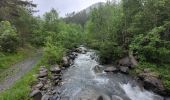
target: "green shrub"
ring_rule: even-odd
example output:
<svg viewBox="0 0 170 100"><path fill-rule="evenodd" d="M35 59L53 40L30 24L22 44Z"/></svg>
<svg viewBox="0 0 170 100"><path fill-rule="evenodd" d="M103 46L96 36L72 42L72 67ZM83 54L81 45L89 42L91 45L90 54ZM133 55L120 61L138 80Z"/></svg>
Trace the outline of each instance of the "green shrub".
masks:
<svg viewBox="0 0 170 100"><path fill-rule="evenodd" d="M149 62L162 64L165 63L170 63L170 48L162 44L166 44L166 42L162 40L161 39L159 33L163 31L165 29L162 27L156 27L158 28L154 28L152 31L145 35L146 34L142 34L135 36L135 37L131 44L130 45L130 50L134 52L134 54L138 55L138 56L140 60L141 61L145 61Z"/></svg>
<svg viewBox="0 0 170 100"><path fill-rule="evenodd" d="M0 24L0 49L5 52L15 52L19 45L19 38L16 32L16 29L15 28L11 26L10 22L6 21L2 21Z"/></svg>
<svg viewBox="0 0 170 100"><path fill-rule="evenodd" d="M106 42L102 42L100 46L100 56L102 63L109 63L113 62L117 59L123 56L123 48L119 46L115 43L114 42L104 41Z"/></svg>
<svg viewBox="0 0 170 100"><path fill-rule="evenodd" d="M65 52L65 49L60 45L59 45L52 43L51 39L49 36L48 41L46 44L44 58L46 59L44 59L48 64L52 65L53 64L60 63L63 56Z"/></svg>

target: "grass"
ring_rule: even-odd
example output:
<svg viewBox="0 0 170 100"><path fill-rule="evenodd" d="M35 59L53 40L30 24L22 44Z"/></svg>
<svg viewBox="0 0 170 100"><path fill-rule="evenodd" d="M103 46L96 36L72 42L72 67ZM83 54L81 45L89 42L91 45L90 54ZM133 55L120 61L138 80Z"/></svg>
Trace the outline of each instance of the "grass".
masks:
<svg viewBox="0 0 170 100"><path fill-rule="evenodd" d="M32 85L35 80L36 82L36 77L35 75L38 71L39 67L42 63L42 60L40 60L34 67L31 71L27 73L22 77L21 78L20 80L16 81L17 82L13 84L13 86L6 90L1 93L0 94L0 100L31 100L31 98L29 98L29 94L31 90L30 86Z"/></svg>
<svg viewBox="0 0 170 100"><path fill-rule="evenodd" d="M11 70L8 71L9 68L14 64L30 56L34 54L35 50L35 49L31 47L27 48L29 47L23 49L19 49L16 53L4 53L0 52L0 80L1 82L4 78L6 76L13 73L12 72Z"/></svg>
<svg viewBox="0 0 170 100"><path fill-rule="evenodd" d="M0 73L3 69L7 69L12 65L16 63L21 60L22 60L27 57L32 55L35 50L33 47L28 47L30 48L26 48L22 49L24 48L18 50L16 53L8 53L0 52Z"/></svg>

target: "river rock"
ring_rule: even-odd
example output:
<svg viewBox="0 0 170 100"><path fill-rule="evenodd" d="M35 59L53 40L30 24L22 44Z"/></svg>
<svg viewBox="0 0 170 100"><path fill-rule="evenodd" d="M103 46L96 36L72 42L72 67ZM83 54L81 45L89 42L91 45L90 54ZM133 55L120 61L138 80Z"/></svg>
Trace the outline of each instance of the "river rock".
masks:
<svg viewBox="0 0 170 100"><path fill-rule="evenodd" d="M100 73L104 70L103 69L100 65L96 65L93 69L95 73Z"/></svg>
<svg viewBox="0 0 170 100"><path fill-rule="evenodd" d="M46 94L44 95L43 95L41 100L49 100L50 96Z"/></svg>
<svg viewBox="0 0 170 100"><path fill-rule="evenodd" d="M108 67L103 71L108 72L118 72L118 69L116 67L112 66Z"/></svg>
<svg viewBox="0 0 170 100"><path fill-rule="evenodd" d="M30 97L34 99L35 100L41 100L42 96L41 92L39 91L41 90L35 89L37 90L33 90L30 95Z"/></svg>
<svg viewBox="0 0 170 100"><path fill-rule="evenodd" d="M159 78L159 77L156 73L150 72L148 72L150 71L145 69L142 73L139 74L139 78L143 81L143 84L145 88L153 91L159 94L165 94L165 89L163 85L163 84Z"/></svg>
<svg viewBox="0 0 170 100"><path fill-rule="evenodd" d="M119 66L120 72L127 74L129 73L129 68L124 66L120 66L120 68Z"/></svg>
<svg viewBox="0 0 170 100"><path fill-rule="evenodd" d="M61 77L52 75L51 78L52 80L56 80L61 79L59 78Z"/></svg>
<svg viewBox="0 0 170 100"><path fill-rule="evenodd" d="M47 77L48 75L49 74L45 71L41 71L38 75L38 79L39 78Z"/></svg>
<svg viewBox="0 0 170 100"><path fill-rule="evenodd" d="M53 73L57 73L58 75L61 71L60 67L57 65L56 65L52 67L51 66L50 71Z"/></svg>
<svg viewBox="0 0 170 100"><path fill-rule="evenodd" d="M62 58L63 64L64 67L69 67L70 65L69 61L69 57L64 57Z"/></svg>
<svg viewBox="0 0 170 100"><path fill-rule="evenodd" d="M112 95L112 100L124 100L122 98L116 95Z"/></svg>
<svg viewBox="0 0 170 100"><path fill-rule="evenodd" d="M119 66L124 66L131 67L132 64L130 59L127 55L127 57L125 57L119 60L118 63Z"/></svg>
<svg viewBox="0 0 170 100"><path fill-rule="evenodd" d="M38 84L34 86L34 88L39 89L40 89L44 86L41 82L39 83Z"/></svg>
<svg viewBox="0 0 170 100"><path fill-rule="evenodd" d="M44 83L45 82L48 80L47 77L42 77L44 78L38 78L38 80Z"/></svg>

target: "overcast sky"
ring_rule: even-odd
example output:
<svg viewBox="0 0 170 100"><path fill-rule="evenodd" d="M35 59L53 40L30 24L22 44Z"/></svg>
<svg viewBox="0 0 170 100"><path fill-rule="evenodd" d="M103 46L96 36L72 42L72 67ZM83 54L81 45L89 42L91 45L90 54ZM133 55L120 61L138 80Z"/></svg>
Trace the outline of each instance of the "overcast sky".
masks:
<svg viewBox="0 0 170 100"><path fill-rule="evenodd" d="M95 3L100 2L104 2L107 0L33 0L34 3L38 5L37 6L36 10L39 10L39 12L34 15L42 15L46 12L50 10L51 8L55 8L59 13L59 15L63 17L64 16L66 15L64 14L70 13L74 11L81 11L81 10L86 8Z"/></svg>

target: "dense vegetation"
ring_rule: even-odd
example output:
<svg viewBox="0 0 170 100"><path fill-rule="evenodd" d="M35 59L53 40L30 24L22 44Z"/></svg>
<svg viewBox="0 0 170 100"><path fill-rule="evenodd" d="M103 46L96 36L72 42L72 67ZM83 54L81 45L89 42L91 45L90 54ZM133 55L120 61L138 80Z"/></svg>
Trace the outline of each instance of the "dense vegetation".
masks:
<svg viewBox="0 0 170 100"><path fill-rule="evenodd" d="M88 17L85 11L79 13L74 17L73 15L69 15L64 19L59 17L57 12L54 8L49 12L45 13L43 17L36 17L32 15L33 13L32 7L37 6L29 2L18 0L0 0L0 55L1 59L7 55L16 55L20 48L24 48L28 44L35 47L43 47L44 49L43 64L54 65L52 64L60 63L62 57L67 51L75 46L82 44L85 44L89 47L100 51L100 57L102 63L114 63L118 59L128 55L129 53L133 53L133 55L139 60L139 64L136 70L141 70L141 71L145 68L149 68L155 72L159 74L164 84L169 91L170 89L170 23L170 0L123 0L117 4L114 0L91 10ZM22 93L29 92L28 85L33 76L28 75L31 77L29 81L26 81L24 87L27 89L20 88L16 90L23 89ZM21 92L15 92L18 93L16 100L19 100L25 98L25 95L20 95ZM0 69L4 67L2 62L0 62ZM6 96L10 94L10 90L4 94ZM24 78L23 77L22 82L17 83L19 84L28 79ZM12 91L15 91L16 86L12 87Z"/></svg>
<svg viewBox="0 0 170 100"><path fill-rule="evenodd" d="M170 1L168 0L123 0L118 4L113 2L109 2L105 5L101 6L97 9L94 9L91 13L90 18L86 25L85 32L86 39L87 43L90 47L94 48L100 51L100 55L102 63L113 63L118 59L125 56L129 55L129 53L133 53L133 55L139 60L139 65L136 70L143 70L144 68L148 68L159 74L164 84L169 91L170 89L170 61L170 29L169 31L170 25L170 15L169 13L170 9L169 7Z"/></svg>

